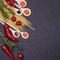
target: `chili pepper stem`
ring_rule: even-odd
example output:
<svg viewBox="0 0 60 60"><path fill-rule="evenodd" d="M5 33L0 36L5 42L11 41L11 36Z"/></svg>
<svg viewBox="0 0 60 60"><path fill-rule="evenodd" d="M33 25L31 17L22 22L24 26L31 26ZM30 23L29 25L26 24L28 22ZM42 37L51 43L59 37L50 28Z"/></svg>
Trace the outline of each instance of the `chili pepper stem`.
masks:
<svg viewBox="0 0 60 60"><path fill-rule="evenodd" d="M1 46L2 46L1 42L0 45Z"/></svg>
<svg viewBox="0 0 60 60"><path fill-rule="evenodd" d="M4 17L5 25L6 23L6 19Z"/></svg>

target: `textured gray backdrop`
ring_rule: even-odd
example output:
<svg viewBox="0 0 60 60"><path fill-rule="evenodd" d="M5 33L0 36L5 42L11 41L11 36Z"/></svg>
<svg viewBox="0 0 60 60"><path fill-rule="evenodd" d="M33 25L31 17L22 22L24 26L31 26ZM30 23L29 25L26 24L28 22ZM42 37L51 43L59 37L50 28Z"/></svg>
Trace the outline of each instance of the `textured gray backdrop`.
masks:
<svg viewBox="0 0 60 60"><path fill-rule="evenodd" d="M28 6L26 7L29 7L32 11L32 15L29 17L25 17L31 22L32 22L33 25L36 30L34 33L33 31L29 29L26 31L28 31L30 35L29 39L25 41L25 39L24 41L21 37L19 38L20 42L19 44L21 47L22 45L24 49L23 53L25 57L24 59L27 60L60 60L60 0L25 0L28 2ZM10 59L0 48L0 60L10 60ZM14 51L15 57L19 51L16 49L15 48L15 53ZM2 26L0 23L0 25L0 31L4 32L3 31L2 28L1 30ZM1 42L2 42L1 38L0 41ZM16 60L18 60L17 58Z"/></svg>

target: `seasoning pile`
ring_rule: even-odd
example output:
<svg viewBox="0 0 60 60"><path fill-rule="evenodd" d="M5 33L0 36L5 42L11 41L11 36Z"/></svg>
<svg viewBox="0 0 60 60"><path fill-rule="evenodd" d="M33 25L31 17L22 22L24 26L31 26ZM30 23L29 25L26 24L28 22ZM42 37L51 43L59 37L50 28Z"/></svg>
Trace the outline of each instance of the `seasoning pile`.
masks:
<svg viewBox="0 0 60 60"><path fill-rule="evenodd" d="M16 47L19 51L23 51L23 48L18 45L19 40L17 39L21 36L24 40L25 38L25 40L29 38L29 33L25 31L25 27L28 27L32 29L32 30L36 30L32 27L32 24L23 16L30 16L31 14L31 10L28 8L26 8L27 4L28 3L24 0L0 0L0 22L3 26L2 25L4 33L4 35L1 31L0 34L0 36L4 43L5 44L1 43L0 42L0 46L3 51L13 60L16 60L14 54L13 55L14 47ZM23 53L18 53L17 55L18 59L24 59L24 57Z"/></svg>

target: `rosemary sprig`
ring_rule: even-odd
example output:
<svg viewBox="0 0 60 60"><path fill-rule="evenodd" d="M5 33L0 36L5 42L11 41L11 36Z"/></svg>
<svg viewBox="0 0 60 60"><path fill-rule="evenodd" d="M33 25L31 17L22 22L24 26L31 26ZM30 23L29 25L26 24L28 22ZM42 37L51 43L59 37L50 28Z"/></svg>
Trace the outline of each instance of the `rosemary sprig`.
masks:
<svg viewBox="0 0 60 60"><path fill-rule="evenodd" d="M8 6L4 4L4 1L0 1L0 6L5 7L6 7Z"/></svg>
<svg viewBox="0 0 60 60"><path fill-rule="evenodd" d="M22 51L24 49L18 45L18 44L8 40L8 39L5 35L0 32L0 36L6 45L7 45L12 51L15 46L18 50Z"/></svg>
<svg viewBox="0 0 60 60"><path fill-rule="evenodd" d="M0 12L1 12L3 17L5 18L3 19L9 19L8 13L0 6Z"/></svg>
<svg viewBox="0 0 60 60"><path fill-rule="evenodd" d="M11 13L12 15L16 15L15 14L12 9L11 9L7 7L5 8L10 11L8 12Z"/></svg>
<svg viewBox="0 0 60 60"><path fill-rule="evenodd" d="M15 12L7 6L4 2L5 1L2 1L0 0L0 6L4 8L9 11L10 14L15 15Z"/></svg>

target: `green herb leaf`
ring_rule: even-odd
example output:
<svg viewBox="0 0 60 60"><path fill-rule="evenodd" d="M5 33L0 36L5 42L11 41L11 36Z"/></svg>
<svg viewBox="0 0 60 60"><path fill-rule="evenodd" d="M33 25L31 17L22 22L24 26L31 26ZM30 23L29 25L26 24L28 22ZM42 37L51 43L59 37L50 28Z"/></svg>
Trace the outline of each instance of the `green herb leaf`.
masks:
<svg viewBox="0 0 60 60"><path fill-rule="evenodd" d="M5 11L4 10L0 5L0 12L1 12L3 17L6 19L8 18L9 19L8 13Z"/></svg>

